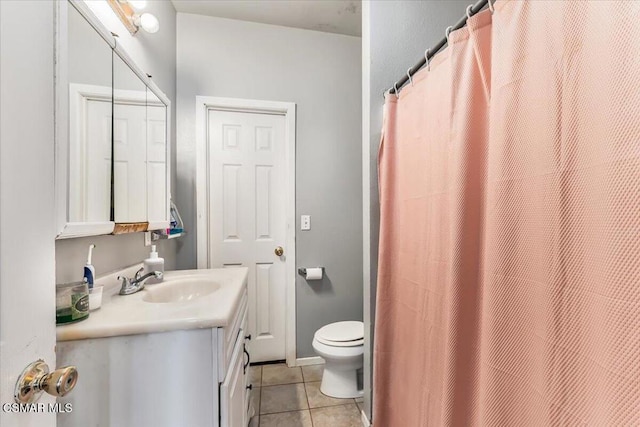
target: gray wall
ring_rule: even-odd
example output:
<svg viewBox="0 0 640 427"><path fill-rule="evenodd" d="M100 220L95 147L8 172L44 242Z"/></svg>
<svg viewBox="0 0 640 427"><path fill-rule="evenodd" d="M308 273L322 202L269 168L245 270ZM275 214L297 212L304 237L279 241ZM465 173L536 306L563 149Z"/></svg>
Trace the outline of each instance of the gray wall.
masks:
<svg viewBox="0 0 640 427"><path fill-rule="evenodd" d="M134 36L130 35L105 2L87 2L95 14L109 30L119 34L118 41L137 64L145 71L153 76L153 80L172 102L171 139L173 146L170 160L172 172L172 193L176 194L176 143L176 21L176 12L171 2L167 1L148 2L147 10L155 15L160 20L160 30L153 35L141 30ZM112 236L99 236L61 240L56 241L56 283L81 280L88 247L92 243L96 244L93 261L98 276L139 262L147 258L150 248L144 246L144 238L142 232L133 234ZM174 269L176 265L176 252L182 243L176 240L162 241L158 244L159 255L165 259L165 269Z"/></svg>
<svg viewBox="0 0 640 427"><path fill-rule="evenodd" d="M444 1L392 1L375 0L366 3L363 8L363 49L365 53L363 73L363 79L369 92L365 97L363 108L369 116L364 118L363 143L365 193L364 200L365 207L364 218L364 298L364 312L365 330L371 333L365 339L365 408L367 415L371 416L371 359L373 324L375 316L375 297L377 270L377 257L379 218L379 205L377 181L377 152L380 140L382 123L383 99L382 94L424 55L425 50L433 46L443 37L447 26L455 24L464 14L466 6L471 2L450 0Z"/></svg>
<svg viewBox="0 0 640 427"><path fill-rule="evenodd" d="M196 95L295 102L297 106L296 199L297 231L301 213L312 215L312 231L297 232L297 266L325 266L327 277L322 283L310 285L299 276L296 284L297 300L297 357L315 356L311 343L314 332L320 327L336 320L362 320L362 234L361 217L362 201L361 178L361 38L181 13L178 18L178 201L183 210L183 219L188 230L195 230L195 99ZM195 268L196 235L192 232L177 255L180 268Z"/></svg>

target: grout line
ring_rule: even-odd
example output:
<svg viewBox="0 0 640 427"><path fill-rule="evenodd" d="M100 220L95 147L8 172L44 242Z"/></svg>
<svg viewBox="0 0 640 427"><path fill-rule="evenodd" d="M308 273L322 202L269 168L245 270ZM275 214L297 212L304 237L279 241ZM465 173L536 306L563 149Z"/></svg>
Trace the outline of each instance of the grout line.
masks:
<svg viewBox="0 0 640 427"><path fill-rule="evenodd" d="M300 384L304 384L304 382L294 382L292 383L284 383L274 384L264 385L262 386L269 387L280 386L291 385ZM1 1L3 0L0 0Z"/></svg>
<svg viewBox="0 0 640 427"><path fill-rule="evenodd" d="M335 404L325 405L311 408L310 406L310 409L316 409L332 407L339 406L343 406L352 404L356 404L357 407L357 405L354 401L350 402L344 401L346 402L342 402ZM344 399L347 400L349 399Z"/></svg>
<svg viewBox="0 0 640 427"><path fill-rule="evenodd" d="M286 384L280 384L261 386L264 388L272 388L277 387L290 386L303 385L306 383L288 383ZM1 3L2 0L0 0Z"/></svg>
<svg viewBox="0 0 640 427"><path fill-rule="evenodd" d="M307 409L301 409L286 411L273 412L264 414L261 414L265 416L272 415L281 414L293 412L300 412L309 411L308 407ZM0 0L1 1L3 0Z"/></svg>
<svg viewBox="0 0 640 427"><path fill-rule="evenodd" d="M305 396L307 400L307 403L310 416L311 426L312 427L314 426L313 416L311 412L311 407L307 391L307 384L305 381L304 386ZM304 373L303 375L303 381L304 379Z"/></svg>

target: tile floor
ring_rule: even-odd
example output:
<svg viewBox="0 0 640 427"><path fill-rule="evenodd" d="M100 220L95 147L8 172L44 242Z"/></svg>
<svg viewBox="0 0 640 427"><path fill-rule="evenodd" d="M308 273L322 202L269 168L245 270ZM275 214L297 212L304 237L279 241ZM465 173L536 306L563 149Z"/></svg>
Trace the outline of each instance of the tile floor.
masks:
<svg viewBox="0 0 640 427"><path fill-rule="evenodd" d="M288 368L285 364L271 364L273 365L251 366L250 371L250 381L253 386L251 399L256 414L251 420L250 427L362 427L361 421L362 399L339 399L328 397L320 392L321 379L324 365L318 365L292 368Z"/></svg>

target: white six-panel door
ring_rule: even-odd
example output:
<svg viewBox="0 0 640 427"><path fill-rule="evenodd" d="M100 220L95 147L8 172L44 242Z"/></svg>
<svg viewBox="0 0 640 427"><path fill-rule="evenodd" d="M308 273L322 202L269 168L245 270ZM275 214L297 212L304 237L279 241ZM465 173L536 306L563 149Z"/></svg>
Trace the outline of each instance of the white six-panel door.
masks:
<svg viewBox="0 0 640 427"><path fill-rule="evenodd" d="M209 156L209 267L248 266L249 270L248 288L249 294L249 332L252 336L251 362L285 359L285 280L286 239L285 122L285 115L209 110L208 115L207 143ZM276 256L276 247L283 247L284 256Z"/></svg>
<svg viewBox="0 0 640 427"><path fill-rule="evenodd" d="M167 204L166 159L167 155L166 136L166 106L147 106L147 162L146 166L147 172L147 207L148 211L147 216L149 222L161 222L167 220Z"/></svg>
<svg viewBox="0 0 640 427"><path fill-rule="evenodd" d="M82 127L86 130L86 138L81 138L84 148L81 152L86 152L86 166L77 168L85 171L86 175L75 181L73 185L85 185L84 190L77 199L81 205L82 211L71 217L79 221L94 222L109 221L111 198L111 122L112 108L110 102L90 100L87 103L86 126ZM73 164L71 170L73 171Z"/></svg>
<svg viewBox="0 0 640 427"><path fill-rule="evenodd" d="M116 104L114 111L113 130L114 158L114 186L115 222L119 223L136 222L147 222L147 200L146 183L147 169L146 106L131 104Z"/></svg>

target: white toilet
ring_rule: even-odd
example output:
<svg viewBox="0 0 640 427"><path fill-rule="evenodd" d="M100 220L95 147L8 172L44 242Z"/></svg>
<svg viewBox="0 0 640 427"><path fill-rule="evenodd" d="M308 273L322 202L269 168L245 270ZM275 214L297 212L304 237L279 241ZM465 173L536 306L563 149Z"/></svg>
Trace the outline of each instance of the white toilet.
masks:
<svg viewBox="0 0 640 427"><path fill-rule="evenodd" d="M338 398L355 398L363 395L363 390L358 388L358 372L363 366L363 353L364 329L363 322L357 321L343 321L329 324L321 328L315 333L312 345L317 354L326 361L321 386L321 392L326 395Z"/></svg>

